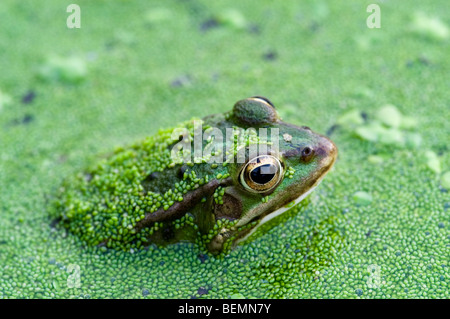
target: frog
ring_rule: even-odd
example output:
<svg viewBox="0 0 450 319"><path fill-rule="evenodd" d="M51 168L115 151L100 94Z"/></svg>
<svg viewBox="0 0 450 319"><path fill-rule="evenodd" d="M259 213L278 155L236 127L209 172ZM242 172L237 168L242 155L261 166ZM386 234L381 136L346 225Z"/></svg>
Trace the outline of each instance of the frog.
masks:
<svg viewBox="0 0 450 319"><path fill-rule="evenodd" d="M161 129L157 133L130 145L117 147L112 153L92 164L86 169L66 179L59 188L53 211L65 227L89 246L130 251L185 242L196 243L214 255L225 254L244 242L262 225L289 210L307 197L321 182L334 165L338 153L336 145L326 136L314 132L308 127L283 122L272 102L266 97L254 96L237 101L229 111L183 122L173 128Z"/></svg>

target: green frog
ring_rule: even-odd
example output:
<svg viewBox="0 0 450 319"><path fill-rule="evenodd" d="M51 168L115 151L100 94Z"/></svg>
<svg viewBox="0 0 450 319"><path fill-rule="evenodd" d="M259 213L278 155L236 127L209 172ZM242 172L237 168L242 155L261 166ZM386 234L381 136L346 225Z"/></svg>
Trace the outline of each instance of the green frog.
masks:
<svg viewBox="0 0 450 319"><path fill-rule="evenodd" d="M310 194L332 167L337 157L337 148L333 142L305 126L298 126L283 122L271 101L263 97L257 96L237 101L231 111L185 122L174 128L161 130L156 134L129 146L119 148L83 172L66 180L60 188L56 202L56 213L67 228L89 245L120 249L129 251L146 247L153 244L162 245L184 241L197 242L214 254L227 252L237 244L247 238L261 225L291 208Z"/></svg>

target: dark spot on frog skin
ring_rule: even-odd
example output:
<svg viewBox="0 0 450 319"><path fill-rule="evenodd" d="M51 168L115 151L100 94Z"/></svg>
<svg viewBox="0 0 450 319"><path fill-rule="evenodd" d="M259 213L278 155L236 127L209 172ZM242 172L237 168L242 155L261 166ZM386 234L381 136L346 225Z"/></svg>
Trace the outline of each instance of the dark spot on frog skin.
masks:
<svg viewBox="0 0 450 319"><path fill-rule="evenodd" d="M370 230L364 235L368 238L371 236L372 230L368 229Z"/></svg>
<svg viewBox="0 0 450 319"><path fill-rule="evenodd" d="M219 27L220 24L219 24L218 20L214 18L210 18L201 23L200 27L200 31L205 32L210 30L211 29Z"/></svg>
<svg viewBox="0 0 450 319"><path fill-rule="evenodd" d="M158 172L151 172L153 173L149 174L147 178L150 180L154 180L160 177L160 173Z"/></svg>
<svg viewBox="0 0 450 319"><path fill-rule="evenodd" d="M278 58L278 54L274 51L269 51L263 54L263 59L267 61L273 61L277 59Z"/></svg>
<svg viewBox="0 0 450 319"><path fill-rule="evenodd" d="M322 147L317 147L319 148L314 149L314 154L316 154L318 156L326 156L328 154L328 150Z"/></svg>
<svg viewBox="0 0 450 319"><path fill-rule="evenodd" d="M231 219L231 220L240 218L242 213L242 203L240 200L229 194L224 194L222 197L223 204L214 204L214 213L216 217L216 219L224 218Z"/></svg>
<svg viewBox="0 0 450 319"><path fill-rule="evenodd" d="M148 189L148 185L152 185L152 181L154 181L160 179L161 175L161 173L159 172L152 172L151 174L147 175L147 176L142 182L142 184L146 190L147 191L152 191L152 189Z"/></svg>
<svg viewBox="0 0 450 319"><path fill-rule="evenodd" d="M22 103L25 104L30 104L35 99L36 95L36 93L34 91L30 90L22 97Z"/></svg>
<svg viewBox="0 0 450 319"><path fill-rule="evenodd" d="M203 263L208 259L208 255L204 254L199 254L198 257L201 262L202 263Z"/></svg>
<svg viewBox="0 0 450 319"><path fill-rule="evenodd" d="M184 174L188 168L188 166L186 165L182 165L179 169L177 173L177 175L179 179L183 179L184 175Z"/></svg>
<svg viewBox="0 0 450 319"><path fill-rule="evenodd" d="M174 230L172 226L168 226L163 229L162 236L165 241L169 241L174 238L175 234Z"/></svg>

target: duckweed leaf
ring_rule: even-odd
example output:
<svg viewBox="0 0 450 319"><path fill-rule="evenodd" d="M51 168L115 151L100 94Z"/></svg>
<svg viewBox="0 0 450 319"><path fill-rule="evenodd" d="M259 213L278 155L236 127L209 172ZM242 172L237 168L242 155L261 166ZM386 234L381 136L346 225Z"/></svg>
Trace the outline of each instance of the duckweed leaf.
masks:
<svg viewBox="0 0 450 319"><path fill-rule="evenodd" d="M416 127L417 125L418 124L416 119L411 117L405 116L403 116L401 120L401 122L400 127L404 129L412 129Z"/></svg>
<svg viewBox="0 0 450 319"><path fill-rule="evenodd" d="M429 150L425 152L425 157L427 161L427 166L433 171L438 174L441 172L441 165L440 160L436 153L430 150Z"/></svg>
<svg viewBox="0 0 450 319"><path fill-rule="evenodd" d="M380 108L377 113L376 117L379 121L387 126L397 128L401 125L402 121L402 116L401 114L395 106L390 104L387 104Z"/></svg>
<svg viewBox="0 0 450 319"><path fill-rule="evenodd" d="M337 119L337 124L344 125L342 126L360 125L364 123L364 121L359 110L352 110L345 113Z"/></svg>
<svg viewBox="0 0 450 319"><path fill-rule="evenodd" d="M356 110L349 111L338 118L337 122L360 138L367 141L381 143L387 145L405 146L406 145L411 148L418 148L421 144L422 139L419 133L407 132L401 129L416 127L417 121L411 117L403 116L395 106L391 104L387 104L383 106L376 112L375 119L365 123L364 122L360 111Z"/></svg>
<svg viewBox="0 0 450 319"><path fill-rule="evenodd" d="M441 186L446 189L450 189L450 171L446 171L441 177Z"/></svg>
<svg viewBox="0 0 450 319"><path fill-rule="evenodd" d="M245 18L241 12L235 9L229 9L220 13L217 17L218 21L222 24L229 27L241 30L242 29L246 28L247 24L247 22Z"/></svg>
<svg viewBox="0 0 450 319"><path fill-rule="evenodd" d="M10 103L11 103L12 99L9 95L5 93L0 90L0 111L2 110L3 106L5 106Z"/></svg>
<svg viewBox="0 0 450 319"><path fill-rule="evenodd" d="M367 125L363 126L361 126L355 129L355 133L361 138L365 140L373 142L377 142L385 129L379 122L372 122Z"/></svg>
<svg viewBox="0 0 450 319"><path fill-rule="evenodd" d="M87 66L85 60L79 57L72 56L67 58L58 56L52 56L47 59L45 64L40 67L38 75L43 79L49 81L60 81L68 83L77 83L82 81L86 78L87 74Z"/></svg>
<svg viewBox="0 0 450 319"><path fill-rule="evenodd" d="M426 15L422 12L415 13L411 27L412 31L418 34L429 38L433 38L439 40L444 40L448 39L450 35L450 31L447 25L437 17L430 17Z"/></svg>
<svg viewBox="0 0 450 319"><path fill-rule="evenodd" d="M368 156L368 162L372 164L381 164L384 160L381 156L375 155L372 155Z"/></svg>
<svg viewBox="0 0 450 319"><path fill-rule="evenodd" d="M148 10L145 14L145 21L152 24L158 23L170 20L173 16L172 12L169 9L165 8L154 8L156 9Z"/></svg>
<svg viewBox="0 0 450 319"><path fill-rule="evenodd" d="M399 130L395 128L381 128L378 132L378 134L379 142L384 144L397 145L404 145L405 140L404 139L404 134Z"/></svg>
<svg viewBox="0 0 450 319"><path fill-rule="evenodd" d="M354 192L353 199L358 205L365 206L369 205L372 202L373 198L371 194L363 191L359 191L355 193Z"/></svg>
<svg viewBox="0 0 450 319"><path fill-rule="evenodd" d="M406 134L406 145L409 147L416 149L420 147L422 143L422 138L420 134L418 133L410 133Z"/></svg>

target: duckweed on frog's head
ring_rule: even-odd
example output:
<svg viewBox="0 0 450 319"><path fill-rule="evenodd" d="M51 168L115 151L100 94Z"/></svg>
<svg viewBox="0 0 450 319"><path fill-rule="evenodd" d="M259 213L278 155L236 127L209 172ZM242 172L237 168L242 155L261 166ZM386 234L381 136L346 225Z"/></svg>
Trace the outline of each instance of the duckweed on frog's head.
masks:
<svg viewBox="0 0 450 319"><path fill-rule="evenodd" d="M240 241L248 237L259 225L284 212L307 196L331 168L337 156L337 149L331 141L305 127L301 127L282 122L270 100L260 97L254 97L237 102L230 112L208 116L202 120L192 120L172 129L162 130L157 134L129 147L117 149L112 156L100 162L86 172L67 180L61 188L56 204L57 212L66 227L90 245L99 245L126 250L147 246L152 243L163 244L184 241L196 241L215 254L226 251Z"/></svg>

